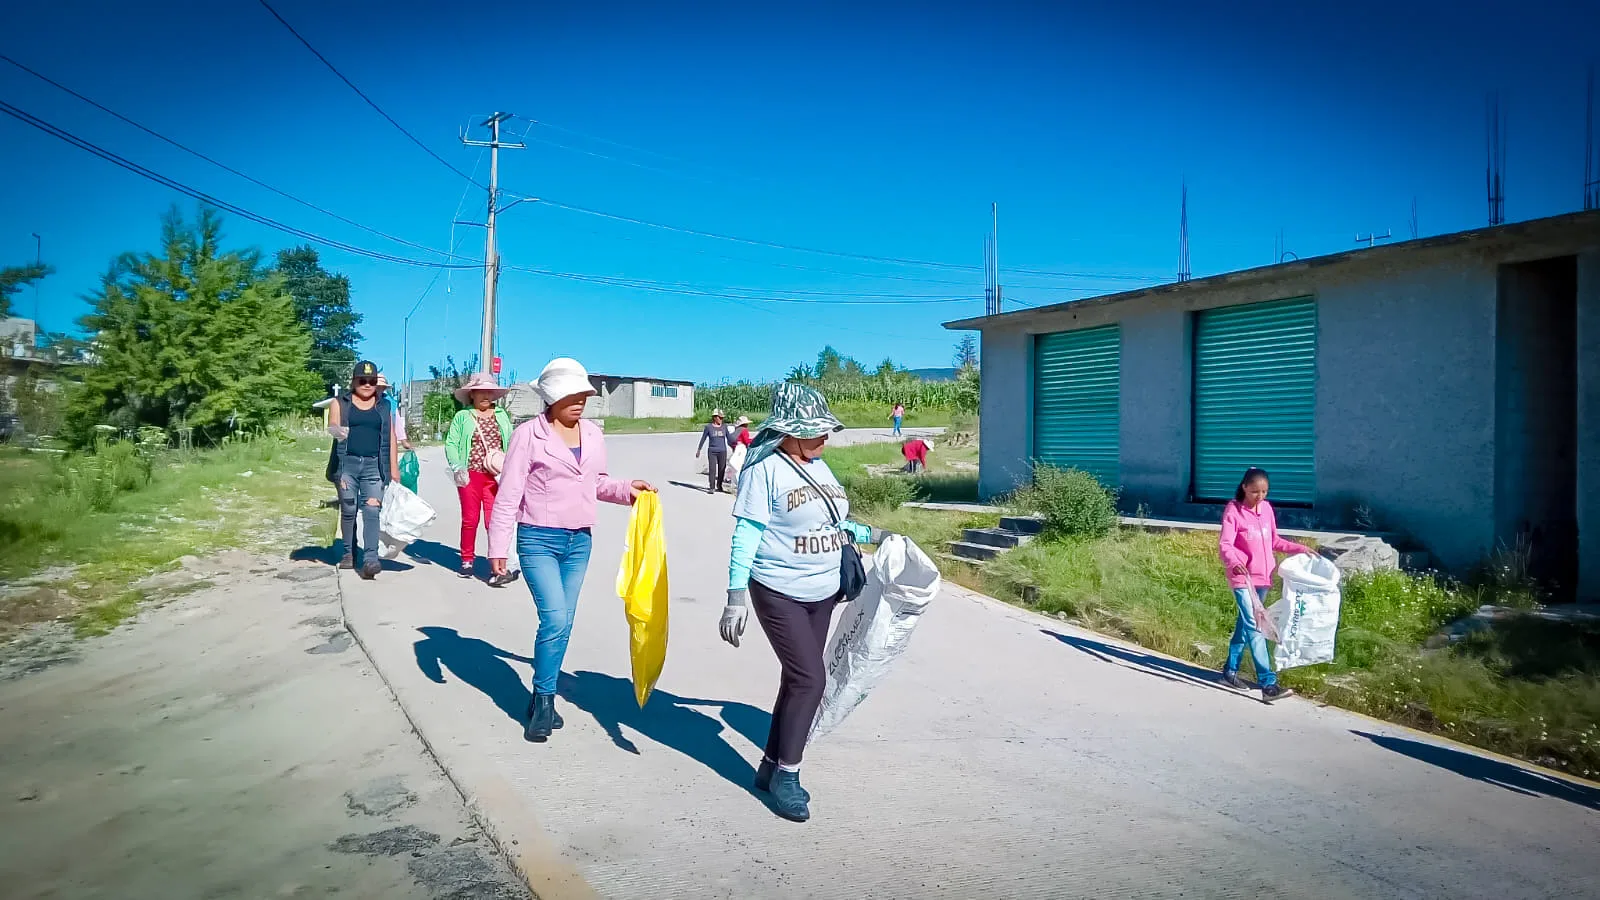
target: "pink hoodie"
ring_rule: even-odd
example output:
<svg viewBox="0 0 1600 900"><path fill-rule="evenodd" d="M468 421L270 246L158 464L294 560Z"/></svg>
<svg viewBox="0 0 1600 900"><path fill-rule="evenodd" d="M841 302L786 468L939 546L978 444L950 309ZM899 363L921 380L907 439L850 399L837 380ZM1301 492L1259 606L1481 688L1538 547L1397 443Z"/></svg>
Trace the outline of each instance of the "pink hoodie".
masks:
<svg viewBox="0 0 1600 900"><path fill-rule="evenodd" d="M488 530L489 558L506 558L513 549L516 524L573 529L590 527L595 523L597 499L624 506L632 503L631 483L608 477L603 432L594 422L580 419L581 462L555 431L543 414L515 428L506 455Z"/></svg>
<svg viewBox="0 0 1600 900"><path fill-rule="evenodd" d="M1229 585L1236 589L1252 584L1255 588L1269 587L1276 564L1274 552L1289 554L1313 552L1304 546L1279 537L1274 512L1269 502L1262 500L1253 511L1236 502L1228 502L1224 511L1219 542L1220 556L1228 572ZM1234 574L1231 569L1243 565L1248 569L1249 577Z"/></svg>

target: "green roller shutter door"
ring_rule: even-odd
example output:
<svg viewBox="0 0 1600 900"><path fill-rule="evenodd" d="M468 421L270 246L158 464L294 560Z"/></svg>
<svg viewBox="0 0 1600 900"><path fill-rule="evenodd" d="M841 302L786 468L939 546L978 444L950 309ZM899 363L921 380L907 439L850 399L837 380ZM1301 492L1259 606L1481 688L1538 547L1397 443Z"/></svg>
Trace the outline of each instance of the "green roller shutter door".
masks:
<svg viewBox="0 0 1600 900"><path fill-rule="evenodd" d="M1271 475L1270 496L1274 501L1309 504L1315 499L1314 428L1317 341L1315 300L1308 297L1203 311L1196 316L1194 344L1194 449L1193 490L1196 500L1231 500L1244 469L1256 465Z"/></svg>
<svg viewBox="0 0 1600 900"><path fill-rule="evenodd" d="M1120 329L1115 325L1096 328L1037 336L1035 340L1034 380L1034 459L1063 468L1078 468L1094 475L1110 488L1119 485L1119 435Z"/></svg>

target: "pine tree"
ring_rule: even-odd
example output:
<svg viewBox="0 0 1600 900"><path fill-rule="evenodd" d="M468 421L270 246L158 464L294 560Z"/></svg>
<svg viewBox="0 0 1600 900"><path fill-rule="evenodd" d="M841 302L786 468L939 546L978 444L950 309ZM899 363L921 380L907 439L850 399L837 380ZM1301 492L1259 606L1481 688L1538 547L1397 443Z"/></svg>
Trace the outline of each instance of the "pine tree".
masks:
<svg viewBox="0 0 1600 900"><path fill-rule="evenodd" d="M124 253L104 278L92 311L80 321L85 331L95 336L97 363L86 370L83 383L71 392L63 435L76 446L92 443L94 425L105 423L119 428L192 426L201 440L214 440L231 431L259 429L277 416L293 412L320 395L315 375L308 368L311 337L296 319L293 301L278 278L262 271L255 251L221 252L221 221L214 211L203 208L192 226L174 209L163 218L161 255Z"/></svg>
<svg viewBox="0 0 1600 900"><path fill-rule="evenodd" d="M11 316L11 298L25 286L41 279L52 273L53 269L47 265L30 264L25 266L0 268L0 319Z"/></svg>
<svg viewBox="0 0 1600 900"><path fill-rule="evenodd" d="M333 274L322 267L318 253L310 245L278 251L276 270L283 278L284 288L293 298L295 315L312 336L311 367L321 380L324 388L330 384L342 384L347 379L357 357L355 349L362 337L357 328L363 318L351 305L349 280L346 276Z"/></svg>

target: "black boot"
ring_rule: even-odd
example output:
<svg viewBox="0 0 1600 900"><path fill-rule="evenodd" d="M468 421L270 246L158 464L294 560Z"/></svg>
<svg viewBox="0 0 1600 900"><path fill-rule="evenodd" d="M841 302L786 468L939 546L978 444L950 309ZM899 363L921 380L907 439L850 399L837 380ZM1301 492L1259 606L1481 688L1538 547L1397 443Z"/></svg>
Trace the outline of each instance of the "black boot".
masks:
<svg viewBox="0 0 1600 900"><path fill-rule="evenodd" d="M530 704L528 720L524 733L525 739L531 742L544 742L549 738L554 728L555 713L552 694L543 694L535 693Z"/></svg>
<svg viewBox="0 0 1600 900"><path fill-rule="evenodd" d="M552 710L552 725L553 729L561 729L564 725L564 721L558 710L555 710L552 696L551 704ZM537 702L537 695L534 695L530 701L525 718L531 719Z"/></svg>
<svg viewBox="0 0 1600 900"><path fill-rule="evenodd" d="M773 777L777 770L777 765L764 757L757 769L754 787L761 792L771 792ZM799 792L807 803L810 799L810 794L803 787L799 787Z"/></svg>

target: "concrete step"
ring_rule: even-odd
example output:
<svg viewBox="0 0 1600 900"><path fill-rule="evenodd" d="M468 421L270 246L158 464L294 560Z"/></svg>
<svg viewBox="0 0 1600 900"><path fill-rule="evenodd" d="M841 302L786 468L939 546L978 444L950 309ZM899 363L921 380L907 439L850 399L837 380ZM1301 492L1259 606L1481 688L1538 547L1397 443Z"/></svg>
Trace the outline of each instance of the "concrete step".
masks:
<svg viewBox="0 0 1600 900"><path fill-rule="evenodd" d="M966 542L986 545L1006 549L1011 549L1033 540L1034 535L1000 528L969 528L964 530L964 538Z"/></svg>
<svg viewBox="0 0 1600 900"><path fill-rule="evenodd" d="M970 560L983 561L992 560L1005 552L1004 548L965 541L954 541L947 544L948 548L953 555Z"/></svg>
<svg viewBox="0 0 1600 900"><path fill-rule="evenodd" d="M1042 518L1034 516L1003 516L1000 521L999 527L1004 530L1029 535L1037 535L1041 533L1044 523Z"/></svg>
<svg viewBox="0 0 1600 900"><path fill-rule="evenodd" d="M1400 569L1410 572L1425 572L1436 567L1431 554L1425 550L1402 550L1398 552Z"/></svg>

